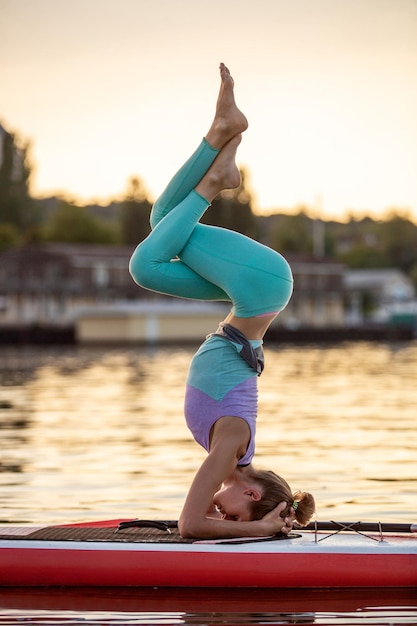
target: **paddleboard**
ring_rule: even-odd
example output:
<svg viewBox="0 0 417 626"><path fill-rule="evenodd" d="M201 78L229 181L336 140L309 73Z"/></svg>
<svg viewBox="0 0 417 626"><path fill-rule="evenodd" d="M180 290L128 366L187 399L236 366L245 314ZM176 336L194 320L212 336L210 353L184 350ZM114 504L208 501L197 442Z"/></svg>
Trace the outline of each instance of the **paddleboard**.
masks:
<svg viewBox="0 0 417 626"><path fill-rule="evenodd" d="M343 522L330 522L309 525L306 530L296 530L287 537L281 535L265 538L245 538L221 540L189 540L180 536L175 522L122 519L40 527L3 525L0 529L0 585L7 586L181 587L342 588L384 587L417 588L417 525L366 524Z"/></svg>

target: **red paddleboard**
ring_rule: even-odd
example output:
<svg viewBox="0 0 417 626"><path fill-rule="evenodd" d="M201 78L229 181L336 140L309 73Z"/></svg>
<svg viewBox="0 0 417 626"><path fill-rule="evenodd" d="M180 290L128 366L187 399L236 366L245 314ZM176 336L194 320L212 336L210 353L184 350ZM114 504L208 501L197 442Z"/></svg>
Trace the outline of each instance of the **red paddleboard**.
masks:
<svg viewBox="0 0 417 626"><path fill-rule="evenodd" d="M288 538L281 536L227 540L192 540L180 538L175 522L125 520L108 520L85 523L42 527L21 526L0 528L0 585L6 586L183 587L342 588L381 587L417 588L417 529L416 525L364 524L328 522L309 526L307 530L296 530Z"/></svg>

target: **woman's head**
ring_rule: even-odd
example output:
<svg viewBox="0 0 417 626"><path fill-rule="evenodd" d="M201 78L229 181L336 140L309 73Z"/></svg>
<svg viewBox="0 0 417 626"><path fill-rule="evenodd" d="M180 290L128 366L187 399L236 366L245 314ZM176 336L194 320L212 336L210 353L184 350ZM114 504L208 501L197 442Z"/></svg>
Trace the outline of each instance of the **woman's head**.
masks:
<svg viewBox="0 0 417 626"><path fill-rule="evenodd" d="M222 516L224 520L241 521L250 521L253 519L251 506L254 500L261 499L262 495L259 488L253 484L253 480L249 482L238 480L232 475L223 483L222 488L217 491L213 498L213 503Z"/></svg>
<svg viewBox="0 0 417 626"><path fill-rule="evenodd" d="M288 505L281 515L284 518L291 513L291 507L295 512L295 518L298 524L303 526L308 523L315 511L315 502L313 497L310 493L306 492L297 491L293 493L287 482L281 477L271 471L263 470L257 470L252 467L250 477L259 487L262 496L259 500L250 502L251 517L254 520L260 519L272 510L281 502L286 501Z"/></svg>

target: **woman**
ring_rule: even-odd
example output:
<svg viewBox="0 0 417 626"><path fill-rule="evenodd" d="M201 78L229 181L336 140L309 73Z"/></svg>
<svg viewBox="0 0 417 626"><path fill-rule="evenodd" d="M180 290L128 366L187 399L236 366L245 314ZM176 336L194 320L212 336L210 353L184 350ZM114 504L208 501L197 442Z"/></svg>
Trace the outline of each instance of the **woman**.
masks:
<svg viewBox="0 0 417 626"><path fill-rule="evenodd" d="M248 125L246 118L236 105L234 97L234 82L226 66L220 64L221 85L213 123L199 147L174 177L153 207L151 215L152 232L135 250L130 263L130 271L135 281L144 288L170 295L200 300L231 301L232 309L216 333L209 336L193 358L188 375L185 408L187 423L197 442L206 448L208 455L193 480L179 520L179 530L184 537L214 537L267 536L280 531L288 535L295 520L302 525L307 523L314 511L314 498L305 492L293 494L285 481L271 472L254 470L252 463L257 407L257 377L263 369L262 339L271 322L290 300L293 284L291 270L283 257L269 248L236 232L201 224L200 219L214 198L223 190L239 187L240 174L235 162L236 150Z"/></svg>

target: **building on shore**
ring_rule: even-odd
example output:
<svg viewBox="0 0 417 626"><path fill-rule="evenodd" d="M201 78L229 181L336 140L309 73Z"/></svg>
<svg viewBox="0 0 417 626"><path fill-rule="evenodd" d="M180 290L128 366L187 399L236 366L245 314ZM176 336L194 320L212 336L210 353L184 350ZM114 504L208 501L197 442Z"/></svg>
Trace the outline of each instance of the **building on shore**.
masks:
<svg viewBox="0 0 417 626"><path fill-rule="evenodd" d="M228 311L227 303L197 303L154 294L137 286L128 272L129 259L133 251L131 246L80 245L54 243L10 249L0 255L0 328L54 327L75 327L77 339L82 342L122 342L192 339L200 338L212 330ZM276 319L274 326L295 329L300 327L325 328L343 327L346 323L346 291L344 279L346 271L344 265L333 260L291 254L286 255L294 273L294 293L289 305Z"/></svg>

